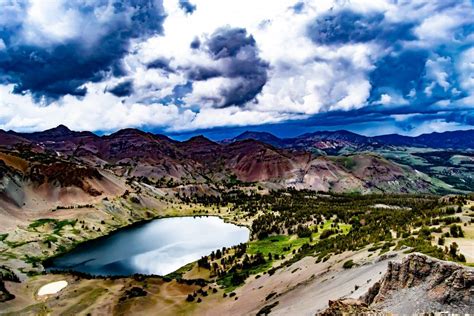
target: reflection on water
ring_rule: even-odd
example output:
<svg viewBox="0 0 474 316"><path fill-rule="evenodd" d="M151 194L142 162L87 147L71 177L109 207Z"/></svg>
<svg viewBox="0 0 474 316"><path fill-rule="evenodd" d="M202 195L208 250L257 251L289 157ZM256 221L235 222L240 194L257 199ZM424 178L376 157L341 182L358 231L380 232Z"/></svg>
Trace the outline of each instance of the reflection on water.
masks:
<svg viewBox="0 0 474 316"><path fill-rule="evenodd" d="M121 230L109 236L80 245L72 251L53 260L48 267L49 270L72 270L97 275L131 275L135 273L165 275L174 271L182 266L210 253L214 250L224 247L228 247L247 242L249 238L249 229L227 223L217 217L177 217L171 218L159 219L140 225Z"/></svg>

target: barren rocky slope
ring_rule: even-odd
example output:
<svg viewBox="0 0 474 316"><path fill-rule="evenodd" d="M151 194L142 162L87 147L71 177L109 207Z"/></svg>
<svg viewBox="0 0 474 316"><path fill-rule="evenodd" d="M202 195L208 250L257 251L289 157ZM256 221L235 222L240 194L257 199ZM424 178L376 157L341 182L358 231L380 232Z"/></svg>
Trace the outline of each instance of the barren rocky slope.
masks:
<svg viewBox="0 0 474 316"><path fill-rule="evenodd" d="M412 254L403 259L402 262L389 261L386 272L380 280L374 283L366 293L358 299L350 298L344 298L328 301L328 307L320 315L324 316L337 315L375 313L379 315L390 315L394 314L407 315L418 315L442 312L453 314L474 314L474 269L451 262L443 261L419 254Z"/></svg>
<svg viewBox="0 0 474 316"><path fill-rule="evenodd" d="M408 314L445 311L451 313L474 314L474 269L465 267L455 263L438 260L419 254L412 254L400 263L389 262L387 271L381 281L378 282L360 299L373 308L400 314Z"/></svg>
<svg viewBox="0 0 474 316"><path fill-rule="evenodd" d="M0 213L2 220L0 227L13 225L15 221L27 218L43 210L53 209L59 206L64 207L72 205L93 203L99 199L120 194L125 190L121 180L105 170L98 169L90 165L69 159L65 159L49 152L38 152L30 147L11 150L0 150Z"/></svg>

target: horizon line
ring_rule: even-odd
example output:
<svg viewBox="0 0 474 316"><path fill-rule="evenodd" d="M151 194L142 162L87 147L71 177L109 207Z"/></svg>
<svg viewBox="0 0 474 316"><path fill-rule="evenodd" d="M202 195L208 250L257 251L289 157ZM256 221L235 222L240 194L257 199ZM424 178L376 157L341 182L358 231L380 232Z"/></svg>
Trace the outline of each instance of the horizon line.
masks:
<svg viewBox="0 0 474 316"><path fill-rule="evenodd" d="M416 138L425 135L440 134L458 132L463 132L474 131L474 128L470 129L462 129L439 132L435 131L428 133L422 133L415 135L405 135L397 133L393 133L370 136L344 129L326 130L319 130L311 132L307 132L291 137L280 137L268 131L247 130L237 133L231 137L224 138L215 142L221 142L227 140L231 140L246 133L269 134L281 140L295 139L307 134L327 133L348 132L360 136L368 138L373 138L394 135L411 138ZM60 124L54 127L39 131L27 132L18 132L14 130L7 130L0 129L0 132L20 134L32 134L45 132L63 127L72 132L79 132L77 133L86 132L91 133L99 137L106 137L120 132L126 130L134 130L158 136L164 136L175 140L171 135L180 135L180 134L174 133L167 134L163 132L154 132L139 128L140 127L127 127L119 129L109 133L105 133L101 134L96 131L82 130L73 130L64 124ZM204 132L207 130L198 130L195 135L190 136L188 139L181 141L186 141L196 137L203 137L212 141L212 139L199 132ZM194 133L193 131L181 133L183 135ZM209 129L210 132L213 129Z"/></svg>

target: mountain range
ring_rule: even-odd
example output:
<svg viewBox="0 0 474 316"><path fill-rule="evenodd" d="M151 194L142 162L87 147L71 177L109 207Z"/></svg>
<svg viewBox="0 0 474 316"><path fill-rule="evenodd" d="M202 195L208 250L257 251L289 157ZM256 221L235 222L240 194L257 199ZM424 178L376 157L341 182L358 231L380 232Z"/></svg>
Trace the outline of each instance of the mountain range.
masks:
<svg viewBox="0 0 474 316"><path fill-rule="evenodd" d="M424 134L413 137L394 134L368 137L344 130L336 131L320 131L311 133L307 133L293 138L279 138L270 133L264 132L257 132L247 131L231 139L224 140L225 144L246 139L252 139L261 141L280 148L318 149L332 152L335 150L349 147L353 149L375 148L379 148L383 146L396 146L462 150L474 150L474 130L452 131L448 132Z"/></svg>
<svg viewBox="0 0 474 316"><path fill-rule="evenodd" d="M0 206L5 210L14 210L19 208L34 209L40 206L50 207L55 203L69 204L88 201L92 197L101 198L124 190L124 183L140 182L157 187L173 187L183 192L200 190L204 193L236 185L242 186L256 184L271 189L290 187L320 191L374 193L444 193L470 191L474 182L473 130L430 134L413 137L394 135L368 137L345 131L307 133L294 138L282 139L269 133L255 132L246 132L232 139L216 142L199 135L183 142L176 141L168 137L134 129L124 129L106 136L99 136L90 132L75 132L62 125L42 132L24 133L0 131Z"/></svg>
<svg viewBox="0 0 474 316"><path fill-rule="evenodd" d="M402 146L440 149L463 150L474 150L474 130L464 130L443 132L441 133L436 132L414 136L405 136L397 134L390 134L370 137L358 134L345 130L338 130L336 131L319 131L310 133L306 133L292 138L280 138L270 133L266 132L246 131L232 138L221 141L222 144L228 144L244 140L255 140L280 148L286 148L307 150L316 148L321 150L347 147L360 148L371 146L375 147L390 146ZM60 125L54 128L40 132L26 133L19 133L12 131L6 131L0 130L0 145L5 145L9 142L68 142L80 140L86 141L100 139L101 137L91 132L86 131L80 132L72 131L64 125ZM121 135L134 133L152 135L153 137L171 142L179 143L164 135L143 132L137 129L123 129L103 138L111 138ZM203 136L197 136L190 139L190 141L196 138L205 139Z"/></svg>

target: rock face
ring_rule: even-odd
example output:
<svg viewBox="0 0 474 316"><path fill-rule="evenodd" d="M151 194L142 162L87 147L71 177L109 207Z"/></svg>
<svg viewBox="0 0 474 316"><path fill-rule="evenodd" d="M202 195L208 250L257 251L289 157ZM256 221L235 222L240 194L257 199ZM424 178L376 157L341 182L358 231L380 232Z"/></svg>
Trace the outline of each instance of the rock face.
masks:
<svg viewBox="0 0 474 316"><path fill-rule="evenodd" d="M400 263L389 262L388 269L381 281L376 283L360 300L373 308L400 314L408 314L430 312L438 312L465 313L474 314L474 269L448 262L435 259L419 254L413 254L406 258Z"/></svg>
<svg viewBox="0 0 474 316"><path fill-rule="evenodd" d="M329 307L321 313L318 314L318 316L332 316L355 315L389 315L369 308L367 304L359 300L351 299L339 299L341 300L329 301Z"/></svg>

